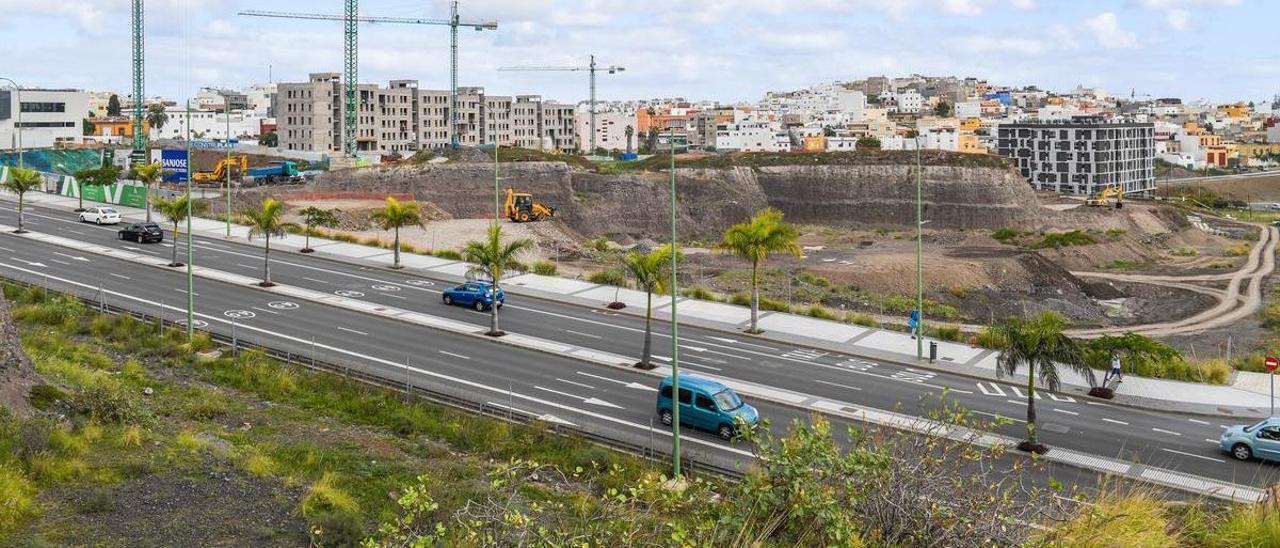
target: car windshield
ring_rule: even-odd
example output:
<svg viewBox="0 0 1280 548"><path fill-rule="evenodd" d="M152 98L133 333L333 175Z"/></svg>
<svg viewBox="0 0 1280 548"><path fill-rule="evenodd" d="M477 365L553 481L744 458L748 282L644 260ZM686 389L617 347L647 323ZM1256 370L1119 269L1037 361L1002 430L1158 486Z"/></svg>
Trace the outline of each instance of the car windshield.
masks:
<svg viewBox="0 0 1280 548"><path fill-rule="evenodd" d="M117 213L114 209L106 208L105 208L101 210L101 212L107 214L113 214Z"/></svg>
<svg viewBox="0 0 1280 548"><path fill-rule="evenodd" d="M730 411L738 408L742 406L742 402L736 394L730 390L726 389L714 395L713 397L717 405L721 410Z"/></svg>
<svg viewBox="0 0 1280 548"><path fill-rule="evenodd" d="M1270 419L1265 419L1251 426L1247 426L1243 428L1243 432L1251 432L1269 423Z"/></svg>

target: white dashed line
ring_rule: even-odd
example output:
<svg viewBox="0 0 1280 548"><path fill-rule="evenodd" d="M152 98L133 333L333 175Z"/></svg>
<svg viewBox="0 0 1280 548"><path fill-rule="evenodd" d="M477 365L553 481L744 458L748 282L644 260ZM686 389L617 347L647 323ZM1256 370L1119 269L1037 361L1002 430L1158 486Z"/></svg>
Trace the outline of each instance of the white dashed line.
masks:
<svg viewBox="0 0 1280 548"><path fill-rule="evenodd" d="M996 413L992 413L981 411L977 411L973 411L973 413L992 417L998 420L1008 420L1023 423L1027 422L1024 420L1006 416Z"/></svg>
<svg viewBox="0 0 1280 548"><path fill-rule="evenodd" d="M127 280L131 280L131 278L130 277L115 273L108 273L108 275L121 279Z"/></svg>
<svg viewBox="0 0 1280 548"><path fill-rule="evenodd" d="M1225 463L1225 461L1220 459L1198 455L1170 449L1166 448L1161 448L1162 451L1164 451L1181 455L1191 457L1207 460L1219 463Z"/></svg>
<svg viewBox="0 0 1280 548"><path fill-rule="evenodd" d="M1066 414L1073 415L1079 415L1079 413L1077 412L1071 411L1055 408L1053 408L1053 411Z"/></svg>
<svg viewBox="0 0 1280 548"><path fill-rule="evenodd" d="M1182 434L1180 433L1153 427L1152 429L1153 431L1162 433L1170 435L1181 436Z"/></svg>
<svg viewBox="0 0 1280 548"><path fill-rule="evenodd" d="M440 350L439 353L462 359L470 360L471 358L467 356L446 351Z"/></svg>
<svg viewBox="0 0 1280 548"><path fill-rule="evenodd" d="M598 335L597 335L571 330L566 329L565 331L568 333L575 334L577 335L595 339L600 339L604 338Z"/></svg>
<svg viewBox="0 0 1280 548"><path fill-rule="evenodd" d="M1108 422L1127 426L1130 423L1103 417L1105 418L1101 418L1101 420Z"/></svg>
<svg viewBox="0 0 1280 548"><path fill-rule="evenodd" d="M58 264L65 265L69 266L71 264L69 263L61 260L55 259L50 258L49 260Z"/></svg>
<svg viewBox="0 0 1280 548"><path fill-rule="evenodd" d="M1212 424L1206 421L1195 419L1188 419L1190 422L1205 425L1209 425Z"/></svg>
<svg viewBox="0 0 1280 548"><path fill-rule="evenodd" d="M366 336L369 334L365 332L338 326L337 329L353 333L360 335Z"/></svg>
<svg viewBox="0 0 1280 548"><path fill-rule="evenodd" d="M822 380L815 380L819 383L837 387L842 388L858 391L862 391L862 388L831 382L826 381Z"/></svg>
<svg viewBox="0 0 1280 548"><path fill-rule="evenodd" d="M316 279L308 277L302 277L302 279L313 282L324 284L329 284L332 283L324 280Z"/></svg>
<svg viewBox="0 0 1280 548"><path fill-rule="evenodd" d="M1214 445L1218 445L1219 444L1219 440L1210 439L1206 438L1205 441L1209 443Z"/></svg>

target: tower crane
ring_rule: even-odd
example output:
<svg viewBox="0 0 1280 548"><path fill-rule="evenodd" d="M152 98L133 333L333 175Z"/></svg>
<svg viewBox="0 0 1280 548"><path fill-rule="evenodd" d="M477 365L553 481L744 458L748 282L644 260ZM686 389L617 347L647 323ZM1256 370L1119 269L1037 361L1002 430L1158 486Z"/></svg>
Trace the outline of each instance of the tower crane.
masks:
<svg viewBox="0 0 1280 548"><path fill-rule="evenodd" d="M589 64L585 66L518 66L500 67L498 71L527 71L531 72L538 71L557 71L580 72L585 71L589 73L589 84L590 92L589 96L590 140L589 154L595 154L596 142L596 73L604 70L609 74L614 74L625 71L624 67L615 65L603 66L598 66L594 55L591 55Z"/></svg>
<svg viewBox="0 0 1280 548"><path fill-rule="evenodd" d="M144 163L148 161L147 156L148 142L144 117L144 83L145 67L144 56L145 52L144 33L144 9L143 0L132 0L132 58L133 130L131 163Z"/></svg>
<svg viewBox="0 0 1280 548"><path fill-rule="evenodd" d="M346 105L344 116L344 150L349 155L354 155L356 150L358 52L357 47L357 23L377 23L431 25L449 26L451 34L450 133L452 148L458 148L457 125L457 75L458 27L469 27L478 31L498 29L497 21L484 21L478 22L462 21L458 13L458 0L452 0L450 17L446 19L364 16L357 14L357 0L345 0L344 15L266 11L253 10L240 12L239 15L247 16L344 22L344 70Z"/></svg>

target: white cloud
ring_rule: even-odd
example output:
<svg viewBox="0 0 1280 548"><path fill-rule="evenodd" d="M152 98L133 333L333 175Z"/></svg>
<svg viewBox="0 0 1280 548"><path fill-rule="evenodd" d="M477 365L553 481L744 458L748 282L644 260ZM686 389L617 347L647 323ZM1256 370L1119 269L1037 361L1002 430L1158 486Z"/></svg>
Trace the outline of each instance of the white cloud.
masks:
<svg viewBox="0 0 1280 548"><path fill-rule="evenodd" d="M1035 0L1011 0L1010 4L1011 3L1014 8L1024 10L1031 10L1036 8Z"/></svg>
<svg viewBox="0 0 1280 548"><path fill-rule="evenodd" d="M1049 48L1045 42L1033 39L1017 37L995 36L971 36L961 38L956 41L956 47L965 52L979 54L994 54L1016 56L1038 56L1047 52Z"/></svg>
<svg viewBox="0 0 1280 548"><path fill-rule="evenodd" d="M1138 45L1137 34L1120 27L1117 16L1111 12L1105 12L1086 20L1083 25L1093 36L1099 45L1108 49L1134 48Z"/></svg>
<svg viewBox="0 0 1280 548"><path fill-rule="evenodd" d="M1166 20L1169 26L1174 30L1183 31L1189 29L1191 18L1190 12L1184 9L1176 8L1166 12Z"/></svg>

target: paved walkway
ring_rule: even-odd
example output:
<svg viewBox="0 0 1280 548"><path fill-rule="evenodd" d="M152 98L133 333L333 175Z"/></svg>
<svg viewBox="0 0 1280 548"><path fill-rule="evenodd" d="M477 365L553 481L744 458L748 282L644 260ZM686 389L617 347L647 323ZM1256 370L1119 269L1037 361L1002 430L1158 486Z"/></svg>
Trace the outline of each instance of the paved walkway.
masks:
<svg viewBox="0 0 1280 548"><path fill-rule="evenodd" d="M973 377L979 390L1000 390L1005 383L1025 384L1026 376L998 377L995 373L996 355L993 351L937 340L937 360L932 363L916 360L917 342L906 333L863 327L787 313L762 312L758 323L765 333L750 336L742 331L749 324L749 308L681 297L675 302L681 323L723 331L726 337L739 341L759 338L868 357L925 369L930 369ZM1268 376L1264 374L1239 372L1231 385L1223 386L1126 376L1113 403L1154 409L1214 415L1262 417L1269 413ZM503 287L509 292L599 308L615 299L628 305L619 313L644 315L645 293L561 277L524 274L508 278ZM311 244L317 255L339 261L387 268L393 263L390 250L312 237ZM406 253L400 258L406 271L416 271L429 276L461 279L470 267L464 262ZM26 202L68 211L77 207L77 199L42 193L28 193ZM226 223L207 219L193 219L193 232L201 236L224 238L227 233ZM1062 370L1063 392L1087 393L1090 384L1081 376ZM296 252L303 246L303 237L272 238L272 250ZM655 298L654 318L669 322L671 302L669 297ZM142 209L116 206L127 221L146 218ZM231 239L246 241L248 227L231 224ZM4 199L15 200L10 193L0 193ZM250 244L261 245L262 239L252 239ZM928 340L924 345L924 354L928 355Z"/></svg>

